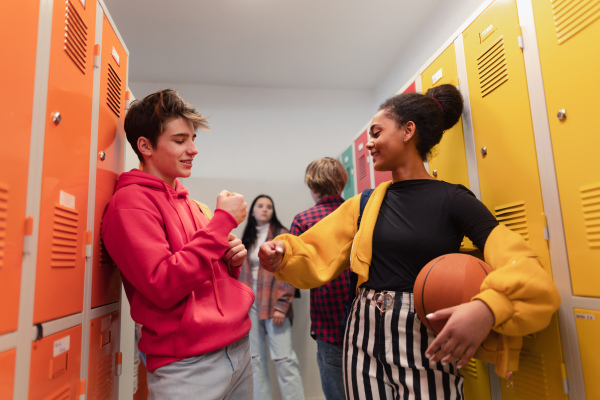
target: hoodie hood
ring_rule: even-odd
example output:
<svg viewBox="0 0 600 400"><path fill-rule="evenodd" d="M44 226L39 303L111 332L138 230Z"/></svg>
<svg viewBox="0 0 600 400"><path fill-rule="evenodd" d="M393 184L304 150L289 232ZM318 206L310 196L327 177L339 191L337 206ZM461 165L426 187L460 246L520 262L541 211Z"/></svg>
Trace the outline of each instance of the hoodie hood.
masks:
<svg viewBox="0 0 600 400"><path fill-rule="evenodd" d="M182 197L186 197L189 193L188 189L184 187L178 179L175 180L175 188L170 187L164 180L154 175L142 171L138 169L131 169L133 170L121 174L117 182L114 193L127 186L134 185L139 185L148 187L153 189L165 191L171 196Z"/></svg>

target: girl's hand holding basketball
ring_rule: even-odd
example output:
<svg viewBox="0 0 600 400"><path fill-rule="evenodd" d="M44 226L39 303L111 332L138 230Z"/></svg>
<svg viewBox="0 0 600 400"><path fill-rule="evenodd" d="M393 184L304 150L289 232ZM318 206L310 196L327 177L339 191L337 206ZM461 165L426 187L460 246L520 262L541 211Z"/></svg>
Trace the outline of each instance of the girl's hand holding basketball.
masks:
<svg viewBox="0 0 600 400"><path fill-rule="evenodd" d="M281 268L281 264L286 248L285 242L277 240L278 241L271 241L263 243L259 248L259 252L258 256L260 261L261 266L266 270L270 272L276 272Z"/></svg>
<svg viewBox="0 0 600 400"><path fill-rule="evenodd" d="M457 365L459 368L467 364L483 341L489 334L494 323L494 317L492 312L484 302L477 300L440 310L426 317L430 320L441 320L448 319L447 323L428 348L426 354L432 362L436 362L440 361L444 364L449 364L458 361Z"/></svg>

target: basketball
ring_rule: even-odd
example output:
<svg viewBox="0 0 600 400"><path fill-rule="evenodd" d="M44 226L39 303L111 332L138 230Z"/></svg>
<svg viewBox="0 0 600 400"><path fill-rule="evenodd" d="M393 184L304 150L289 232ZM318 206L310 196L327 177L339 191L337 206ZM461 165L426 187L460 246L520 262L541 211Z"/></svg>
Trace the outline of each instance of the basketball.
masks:
<svg viewBox="0 0 600 400"><path fill-rule="evenodd" d="M453 253L441 256L432 260L421 270L416 279L413 290L415 308L422 323L432 332L437 335L443 328L447 320L428 321L425 316L436 311L468 302L474 296L480 292L480 287L484 279L493 270L487 264L475 257L465 254Z"/></svg>

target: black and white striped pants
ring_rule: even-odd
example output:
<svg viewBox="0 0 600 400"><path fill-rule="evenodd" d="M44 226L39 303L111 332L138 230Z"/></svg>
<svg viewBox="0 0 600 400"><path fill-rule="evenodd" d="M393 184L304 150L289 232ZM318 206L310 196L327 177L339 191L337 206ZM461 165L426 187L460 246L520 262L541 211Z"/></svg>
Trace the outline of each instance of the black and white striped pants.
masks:
<svg viewBox="0 0 600 400"><path fill-rule="evenodd" d="M392 296L394 302L384 313L378 308L374 299L377 291L360 288L353 304L344 335L344 380L347 400L362 399L444 399L448 400L463 399L463 380L454 364L444 366L440 363L431 364L425 356L425 351L435 336L426 329L415 312L412 293L394 292L384 292Z"/></svg>

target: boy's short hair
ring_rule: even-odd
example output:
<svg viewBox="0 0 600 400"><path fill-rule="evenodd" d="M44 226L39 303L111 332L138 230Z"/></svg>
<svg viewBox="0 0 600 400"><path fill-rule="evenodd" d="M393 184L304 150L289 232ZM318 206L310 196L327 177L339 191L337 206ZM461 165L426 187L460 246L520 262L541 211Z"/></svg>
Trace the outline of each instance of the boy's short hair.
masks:
<svg viewBox="0 0 600 400"><path fill-rule="evenodd" d="M305 182L309 188L324 197L331 196L337 196L341 194L345 186L348 179L348 174L341 162L337 159L329 157L324 157L311 162L306 169Z"/></svg>
<svg viewBox="0 0 600 400"><path fill-rule="evenodd" d="M137 144L139 137L144 137L148 139L153 148L156 148L159 136L164 132L164 127L171 119L180 117L192 123L194 130L200 129L209 130L208 124L206 120L194 107L183 100L175 90L170 89L166 89L151 94L140 100L135 100L131 104L124 121L124 127L128 141L137 155L142 165L144 161L142 154L138 150Z"/></svg>

